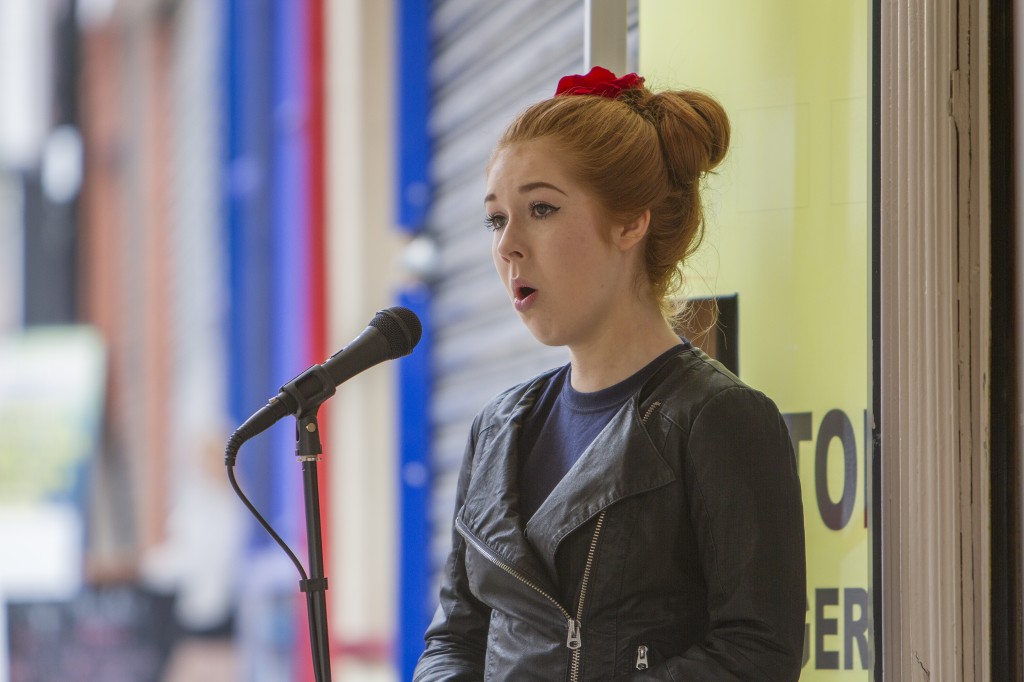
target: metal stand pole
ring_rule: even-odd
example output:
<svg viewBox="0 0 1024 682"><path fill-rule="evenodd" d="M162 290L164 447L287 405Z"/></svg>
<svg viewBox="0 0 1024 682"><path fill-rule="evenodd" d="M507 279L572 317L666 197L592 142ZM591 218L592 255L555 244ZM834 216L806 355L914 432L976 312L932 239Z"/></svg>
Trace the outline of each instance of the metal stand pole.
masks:
<svg viewBox="0 0 1024 682"><path fill-rule="evenodd" d="M296 423L296 456L302 464L308 553L308 578L300 581L300 589L306 593L312 660L317 682L327 682L331 681L330 652L326 606L327 579L324 574L320 509L317 468L322 450L315 408L312 413L299 416Z"/></svg>

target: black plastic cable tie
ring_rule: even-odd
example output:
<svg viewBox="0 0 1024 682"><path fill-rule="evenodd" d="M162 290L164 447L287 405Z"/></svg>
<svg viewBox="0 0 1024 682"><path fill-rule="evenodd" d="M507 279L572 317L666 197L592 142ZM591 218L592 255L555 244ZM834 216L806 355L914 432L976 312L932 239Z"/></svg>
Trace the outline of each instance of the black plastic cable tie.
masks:
<svg viewBox="0 0 1024 682"><path fill-rule="evenodd" d="M328 580L325 576L321 578L312 578L300 580L300 590L303 592L325 592L328 588Z"/></svg>

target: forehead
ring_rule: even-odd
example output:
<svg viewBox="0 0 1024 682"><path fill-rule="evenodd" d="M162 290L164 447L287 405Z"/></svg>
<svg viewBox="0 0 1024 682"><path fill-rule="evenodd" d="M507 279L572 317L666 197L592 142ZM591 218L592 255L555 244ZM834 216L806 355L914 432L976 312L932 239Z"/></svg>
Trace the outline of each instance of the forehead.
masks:
<svg viewBox="0 0 1024 682"><path fill-rule="evenodd" d="M488 192L491 193L501 185L507 183L517 185L540 181L567 184L571 182L565 160L565 155L559 152L550 140L539 139L513 143L498 150L494 156L487 172L487 180Z"/></svg>

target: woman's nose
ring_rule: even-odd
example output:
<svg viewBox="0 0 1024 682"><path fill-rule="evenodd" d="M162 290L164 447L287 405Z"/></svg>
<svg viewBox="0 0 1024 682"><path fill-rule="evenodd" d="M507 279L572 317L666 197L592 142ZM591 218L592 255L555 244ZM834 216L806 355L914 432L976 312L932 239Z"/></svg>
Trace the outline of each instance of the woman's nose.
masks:
<svg viewBox="0 0 1024 682"><path fill-rule="evenodd" d="M496 251L501 258L507 262L518 258L522 258L524 254L523 247L519 238L518 229L514 227L510 221L503 229L498 232L496 239Z"/></svg>

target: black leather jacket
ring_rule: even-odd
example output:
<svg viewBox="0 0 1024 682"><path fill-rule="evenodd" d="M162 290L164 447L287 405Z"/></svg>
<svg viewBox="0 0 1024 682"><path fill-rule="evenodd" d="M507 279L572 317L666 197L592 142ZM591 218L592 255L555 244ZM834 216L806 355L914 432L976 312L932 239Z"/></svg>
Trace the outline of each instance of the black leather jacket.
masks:
<svg viewBox="0 0 1024 682"><path fill-rule="evenodd" d="M604 429L523 529L517 513L517 436L549 372L498 396L475 419L459 480L452 549L443 575L440 602L413 680L595 681L612 679L696 681L701 680L796 680L800 674L806 605L804 538L801 495L791 440L775 403L742 383L698 349L687 349L668 359Z"/></svg>

